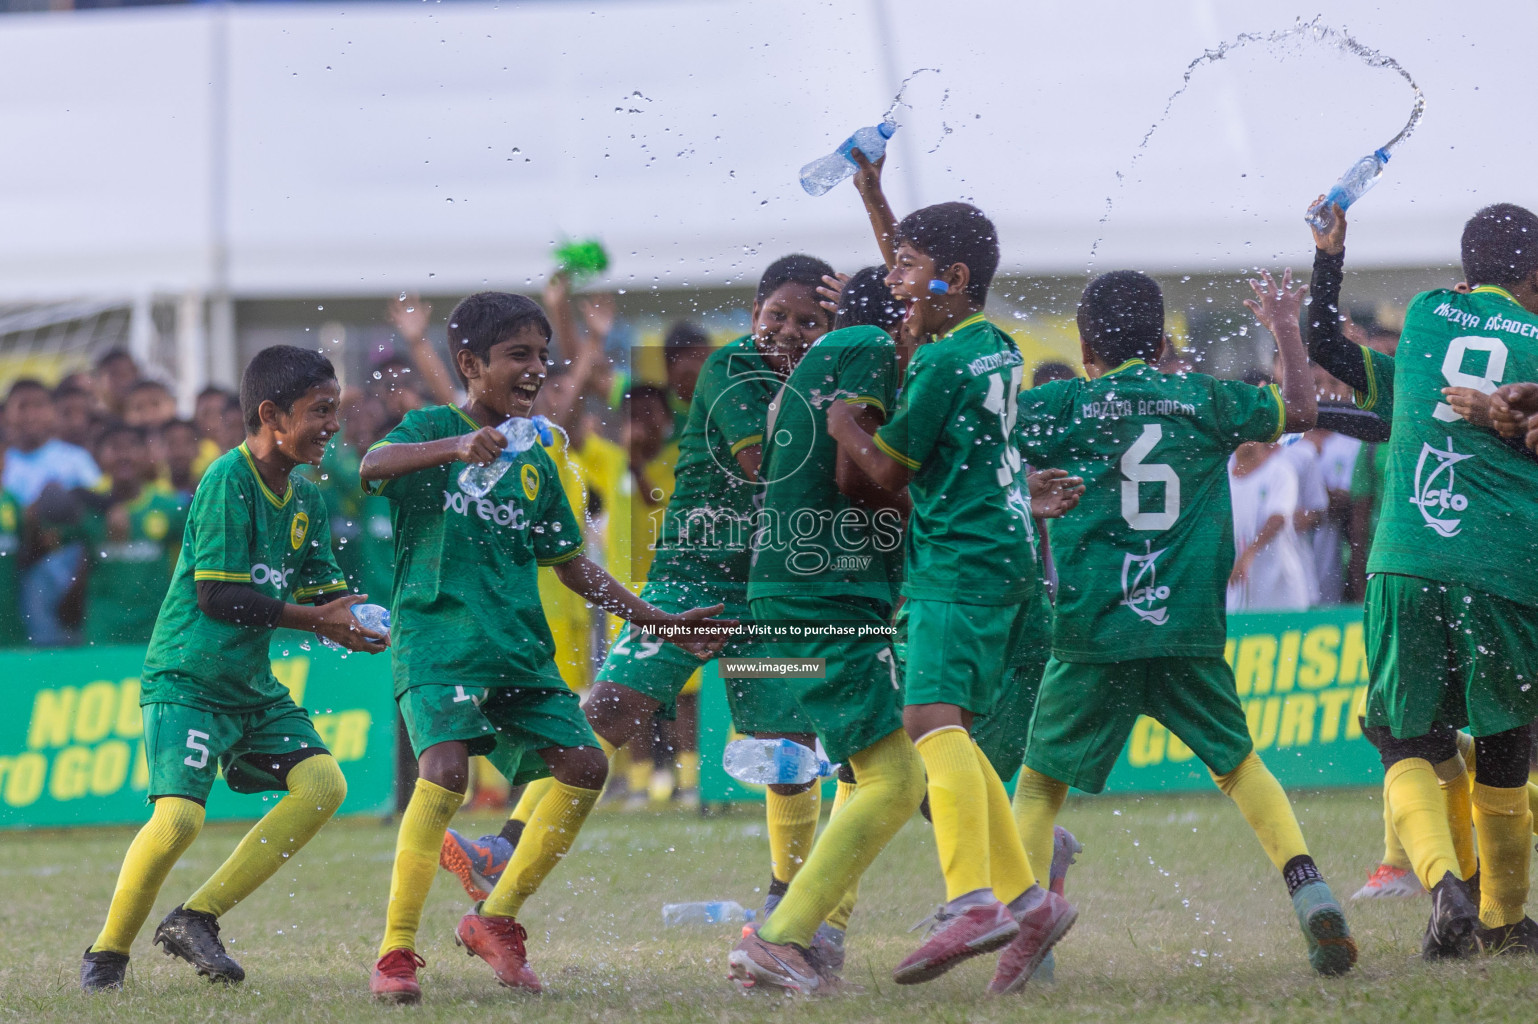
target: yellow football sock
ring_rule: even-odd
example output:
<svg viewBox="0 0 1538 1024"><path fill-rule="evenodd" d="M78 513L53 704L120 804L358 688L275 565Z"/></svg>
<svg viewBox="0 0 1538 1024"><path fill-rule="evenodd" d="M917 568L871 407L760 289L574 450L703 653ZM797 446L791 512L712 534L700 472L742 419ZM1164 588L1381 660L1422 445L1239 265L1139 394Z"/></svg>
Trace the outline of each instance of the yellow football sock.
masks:
<svg viewBox="0 0 1538 1024"><path fill-rule="evenodd" d="M827 919L884 847L917 810L925 792L923 764L903 730L897 730L848 759L857 777L855 791L823 831L774 914L765 922L759 933L766 942L809 945L819 924Z"/></svg>
<svg viewBox="0 0 1538 1024"><path fill-rule="evenodd" d="M1461 756L1456 756L1433 766L1442 789L1447 808L1448 824L1459 864L1459 876L1467 881L1478 867L1472 823L1472 798L1469 779Z"/></svg>
<svg viewBox="0 0 1538 1024"><path fill-rule="evenodd" d="M842 931L847 930L848 924L857 902L859 882L857 878L850 886L826 920L829 925ZM838 779L835 796L830 813L830 823L840 812L856 790L855 784Z"/></svg>
<svg viewBox="0 0 1538 1024"><path fill-rule="evenodd" d="M988 822L989 860L991 885L997 898L1007 904L1038 882L1028 859L1011 809L1009 796L1001 779L986 756L974 743L974 752L984 778Z"/></svg>
<svg viewBox="0 0 1538 1024"><path fill-rule="evenodd" d="M346 781L335 758L329 754L314 755L295 765L288 774L288 792L247 834L226 861L185 904L186 908L221 917L273 875L287 859L304 846L336 812L346 795Z"/></svg>
<svg viewBox="0 0 1538 1024"><path fill-rule="evenodd" d="M400 825L392 874L384 937L379 950L380 958L393 949L413 950L422 910L436 873L445 831L464 796L419 777Z"/></svg>
<svg viewBox="0 0 1538 1024"><path fill-rule="evenodd" d="M803 792L788 796L777 794L772 789L766 792L766 813L772 876L776 881L788 883L800 869L813 844L820 814L820 787L815 785Z"/></svg>
<svg viewBox="0 0 1538 1024"><path fill-rule="evenodd" d="M991 886L988 833L988 809L983 776L975 746L964 728L953 726L930 731L915 743L926 770L930 812L948 901Z"/></svg>
<svg viewBox="0 0 1538 1024"><path fill-rule="evenodd" d="M1408 758L1395 763L1385 774L1385 791L1389 799L1395 830L1404 846L1414 871L1424 887L1430 891L1449 871L1457 875L1459 869L1457 854L1447 823L1446 800L1430 761L1419 758Z"/></svg>
<svg viewBox="0 0 1538 1024"><path fill-rule="evenodd" d="M204 820L204 808L193 801L178 797L165 796L156 799L151 818L136 835L125 854L104 926L90 952L107 951L126 954L149 914L167 873L198 835Z"/></svg>
<svg viewBox="0 0 1538 1024"><path fill-rule="evenodd" d="M601 795L601 790L572 787L553 779L547 794L536 809L504 873L482 906L481 913L487 916L516 917L522 906L570 849L580 828Z"/></svg>
<svg viewBox="0 0 1538 1024"><path fill-rule="evenodd" d="M1407 854L1394 826L1393 815L1385 785L1383 797L1384 843L1382 863L1403 870L1410 870L1410 862Z"/></svg>
<svg viewBox="0 0 1538 1024"><path fill-rule="evenodd" d="M683 789L698 789L700 782L700 767L701 759L698 751L684 751L679 753L677 758L678 772L678 786Z"/></svg>
<svg viewBox="0 0 1538 1024"><path fill-rule="evenodd" d="M652 766L649 760L632 760L627 771L628 792L632 794L645 793L649 791L651 779Z"/></svg>
<svg viewBox="0 0 1538 1024"><path fill-rule="evenodd" d="M1473 819L1479 835L1482 859L1480 921L1487 928L1516 924L1525 916L1525 903L1529 890L1529 868L1531 857L1532 816L1526 787L1498 788L1476 783L1473 789Z"/></svg>
<svg viewBox="0 0 1538 1024"><path fill-rule="evenodd" d="M510 816L510 820L517 820L527 825L534 813L535 809L548 792L554 780L550 778L543 778L531 782L526 785Z"/></svg>
<svg viewBox="0 0 1538 1024"><path fill-rule="evenodd" d="M1294 857L1308 855L1308 850L1289 800L1282 788L1257 755L1251 751L1233 771L1221 776L1214 773L1212 777L1221 790L1233 800L1255 833L1269 859L1279 871Z"/></svg>
<svg viewBox="0 0 1538 1024"><path fill-rule="evenodd" d="M1013 805L1013 810L1018 832L1033 870L1039 865L1046 865L1045 871L1049 871L1054 848L1054 828L1055 818L1065 799L1069 788L1067 784L1023 766L1017 779Z"/></svg>

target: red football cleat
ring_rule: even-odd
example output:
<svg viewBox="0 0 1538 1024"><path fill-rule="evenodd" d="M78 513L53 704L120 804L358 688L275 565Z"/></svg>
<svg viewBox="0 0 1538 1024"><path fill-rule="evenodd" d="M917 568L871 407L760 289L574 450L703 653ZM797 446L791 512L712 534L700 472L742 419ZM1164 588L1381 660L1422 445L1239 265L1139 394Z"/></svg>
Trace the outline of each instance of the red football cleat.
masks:
<svg viewBox="0 0 1538 1024"><path fill-rule="evenodd" d="M1019 922L1019 933L1000 956L996 972L989 986L989 993L1004 994L1017 990L1030 979L1055 944L1073 925L1077 917L1077 910L1059 895L1049 890L1041 903L1023 915Z"/></svg>
<svg viewBox="0 0 1538 1024"><path fill-rule="evenodd" d="M478 956L492 967L499 981L505 986L537 993L542 991L542 983L528 966L525 942L527 931L511 917L485 916L478 914L479 905L464 915L456 929L456 943L466 949L469 955Z"/></svg>
<svg viewBox="0 0 1538 1024"><path fill-rule="evenodd" d="M934 930L920 948L903 960L893 972L893 980L899 984L914 984L931 980L972 957L995 950L1010 943L1021 930L1005 904L996 900L992 904L972 907L959 914L948 913L943 907L936 913Z"/></svg>
<svg viewBox="0 0 1538 1024"><path fill-rule="evenodd" d="M421 1001L421 990L416 977L417 968L425 966L425 962L415 951L402 948L389 951L374 965L370 979L370 993L378 1000L400 1004L415 1004Z"/></svg>

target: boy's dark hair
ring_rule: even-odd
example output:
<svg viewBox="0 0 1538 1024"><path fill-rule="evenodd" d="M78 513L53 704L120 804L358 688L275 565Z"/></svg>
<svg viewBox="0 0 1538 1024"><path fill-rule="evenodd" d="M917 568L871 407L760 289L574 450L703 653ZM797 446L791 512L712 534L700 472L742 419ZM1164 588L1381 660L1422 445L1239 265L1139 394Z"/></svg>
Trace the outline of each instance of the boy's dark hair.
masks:
<svg viewBox="0 0 1538 1024"><path fill-rule="evenodd" d="M755 304L763 304L778 288L791 283L800 284L813 289L821 285L823 276L834 276L834 269L824 261L805 254L792 254L780 258L771 263L761 276L755 295Z"/></svg>
<svg viewBox="0 0 1538 1024"><path fill-rule="evenodd" d="M170 394L170 389L167 385L160 381L148 378L141 378L133 383L126 392L130 396L141 391L154 390Z"/></svg>
<svg viewBox="0 0 1538 1024"><path fill-rule="evenodd" d="M679 320L668 329L663 342L663 353L665 361L672 362L690 353L701 350L709 351L710 338L705 329L690 320Z"/></svg>
<svg viewBox="0 0 1538 1024"><path fill-rule="evenodd" d="M483 362L489 361L490 349L531 325L539 330L549 343L554 333L547 316L537 303L525 296L505 292L486 291L471 294L457 304L448 319L448 339L451 361L463 385L469 385L459 368L456 354L462 349L468 350Z"/></svg>
<svg viewBox="0 0 1538 1024"><path fill-rule="evenodd" d="M1164 337L1164 307L1161 288L1150 276L1136 271L1114 271L1094 279L1086 288L1078 305L1077 324L1080 333L1096 356L1113 367L1136 358L1151 360L1158 355Z"/></svg>
<svg viewBox="0 0 1538 1024"><path fill-rule="evenodd" d="M19 392L30 390L40 391L51 398L52 394L51 390L37 378L17 378L11 385L6 394L6 401L7 405Z"/></svg>
<svg viewBox="0 0 1538 1024"><path fill-rule="evenodd" d="M1032 382L1032 387L1053 381L1074 379L1077 375L1072 367L1066 363L1055 361L1048 361L1037 365L1033 371Z"/></svg>
<svg viewBox="0 0 1538 1024"><path fill-rule="evenodd" d="M58 385L53 392L54 400L61 400L68 397L81 396L92 397L92 392L74 381L66 380Z"/></svg>
<svg viewBox="0 0 1538 1024"><path fill-rule="evenodd" d="M888 269L882 264L861 269L847 281L841 293L834 323L835 329L867 325L889 330L901 321L904 310L903 305L894 298L884 281Z"/></svg>
<svg viewBox="0 0 1538 1024"><path fill-rule="evenodd" d="M110 419L103 423L98 430L92 442L92 447L95 451L110 438L122 435L130 435L139 446L147 443L147 433L144 429L130 425L120 420Z"/></svg>
<svg viewBox="0 0 1538 1024"><path fill-rule="evenodd" d="M1538 215L1516 204L1498 203L1479 210L1466 222L1461 239L1461 261L1466 282L1471 286L1490 285L1504 286L1517 283L1538 270Z"/></svg>
<svg viewBox="0 0 1538 1024"><path fill-rule="evenodd" d="M231 392L228 389L218 385L211 385L206 386L197 393L196 400L199 401L209 397L233 397Z"/></svg>
<svg viewBox="0 0 1538 1024"><path fill-rule="evenodd" d="M1263 369L1251 369L1243 374L1241 378L1244 383L1257 387L1265 387L1270 385L1274 382L1271 374Z"/></svg>
<svg viewBox="0 0 1538 1024"><path fill-rule="evenodd" d="M260 351L245 368L240 385L240 403L247 431L253 435L262 428L258 409L263 401L271 401L286 412L291 412L294 402L314 387L336 380L336 373L330 360L317 351L284 345L275 345Z"/></svg>
<svg viewBox="0 0 1538 1024"><path fill-rule="evenodd" d="M943 271L956 264L965 264L969 270L968 298L980 305L984 303L1000 261L1000 250L996 228L989 218L977 207L964 202L947 202L923 208L907 215L898 223L896 243L906 242L935 261L937 271Z"/></svg>

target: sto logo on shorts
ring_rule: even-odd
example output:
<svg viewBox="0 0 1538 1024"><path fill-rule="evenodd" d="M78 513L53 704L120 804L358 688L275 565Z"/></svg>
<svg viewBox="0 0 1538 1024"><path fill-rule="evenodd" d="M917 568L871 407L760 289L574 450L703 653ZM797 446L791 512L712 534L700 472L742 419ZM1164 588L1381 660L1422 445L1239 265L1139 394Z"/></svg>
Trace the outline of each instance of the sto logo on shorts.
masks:
<svg viewBox="0 0 1538 1024"><path fill-rule="evenodd" d="M293 549L298 550L302 545L308 530L309 520L307 514L299 511L294 517L291 524L290 537L290 542Z"/></svg>

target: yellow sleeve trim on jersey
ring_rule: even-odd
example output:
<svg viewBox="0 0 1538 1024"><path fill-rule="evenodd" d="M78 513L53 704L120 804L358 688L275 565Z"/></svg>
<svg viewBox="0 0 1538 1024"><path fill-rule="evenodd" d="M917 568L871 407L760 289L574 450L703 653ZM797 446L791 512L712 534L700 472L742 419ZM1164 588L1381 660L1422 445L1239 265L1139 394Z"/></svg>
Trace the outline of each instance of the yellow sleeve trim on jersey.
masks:
<svg viewBox="0 0 1538 1024"><path fill-rule="evenodd" d="M1368 388L1366 392L1358 391L1353 392L1354 403L1357 407L1366 411L1374 411L1378 403L1379 392L1374 364L1369 351L1364 347L1358 346L1361 354L1368 383Z"/></svg>
<svg viewBox="0 0 1538 1024"><path fill-rule="evenodd" d="M873 407L879 411L885 416L887 412L885 405L877 398L873 396L865 396L849 396L842 399L845 404Z"/></svg>
<svg viewBox="0 0 1538 1024"><path fill-rule="evenodd" d="M251 574L249 569L243 572L214 570L194 570L194 581L215 581L249 583L251 579Z"/></svg>
<svg viewBox="0 0 1538 1024"><path fill-rule="evenodd" d="M547 567L557 565L571 560L582 554L584 550L584 546L581 545L568 552L562 554L551 559L537 559L537 565L541 567Z"/></svg>
<svg viewBox="0 0 1538 1024"><path fill-rule="evenodd" d="M917 470L922 467L920 463L897 451L884 441L879 434L873 435L873 440L877 448L898 463L911 470Z"/></svg>
<svg viewBox="0 0 1538 1024"><path fill-rule="evenodd" d="M731 446L730 453L734 456L743 450L755 444L761 444L763 441L763 434L754 434L743 438Z"/></svg>
<svg viewBox="0 0 1538 1024"><path fill-rule="evenodd" d="M381 439L368 447L367 452L371 452L379 448L390 445L394 443L387 439Z"/></svg>
<svg viewBox="0 0 1538 1024"><path fill-rule="evenodd" d="M349 589L345 581L332 581L327 583L298 589L294 593L295 599L301 601L312 598L324 593L343 591Z"/></svg>
<svg viewBox="0 0 1538 1024"><path fill-rule="evenodd" d="M1266 387L1277 404L1277 427L1272 436L1268 439L1268 443L1272 443L1278 440L1285 432L1286 424L1286 412L1285 405L1277 385L1271 384Z"/></svg>

